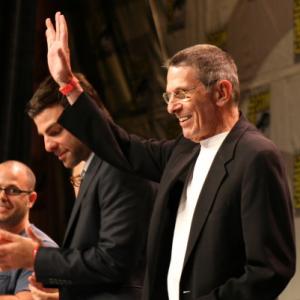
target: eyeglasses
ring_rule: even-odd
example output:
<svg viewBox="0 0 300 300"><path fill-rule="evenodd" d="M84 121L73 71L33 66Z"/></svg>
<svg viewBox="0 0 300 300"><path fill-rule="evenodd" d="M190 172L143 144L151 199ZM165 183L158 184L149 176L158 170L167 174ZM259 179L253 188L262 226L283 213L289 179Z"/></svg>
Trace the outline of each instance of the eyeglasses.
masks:
<svg viewBox="0 0 300 300"><path fill-rule="evenodd" d="M175 100L174 102L185 102L190 101L191 94L190 96L189 94L190 92L194 90L196 90L199 85L196 85L198 86L188 89L179 89L174 92L164 92L162 95L164 100L166 104L169 104L172 96L172 94ZM211 80L206 84L203 85L207 88L209 88L215 84L218 80Z"/></svg>
<svg viewBox="0 0 300 300"><path fill-rule="evenodd" d="M16 187L9 186L4 188L0 187L0 192L3 191L4 191L5 195L10 196L17 196L23 193L28 194L32 193L32 191L30 191L22 190Z"/></svg>
<svg viewBox="0 0 300 300"><path fill-rule="evenodd" d="M185 102L190 100L190 96L189 93L194 90L196 90L197 86L189 89L179 89L174 92L164 92L162 95L164 100L166 104L169 104L170 100L173 94L173 96L175 100L175 102Z"/></svg>

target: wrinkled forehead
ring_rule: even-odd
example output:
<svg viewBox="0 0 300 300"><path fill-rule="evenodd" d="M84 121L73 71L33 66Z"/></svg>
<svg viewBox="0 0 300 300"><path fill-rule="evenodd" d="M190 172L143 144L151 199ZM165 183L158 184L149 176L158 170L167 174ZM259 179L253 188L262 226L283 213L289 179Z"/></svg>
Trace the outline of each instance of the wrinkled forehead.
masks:
<svg viewBox="0 0 300 300"><path fill-rule="evenodd" d="M170 66L168 70L167 76L167 80L166 91L172 91L175 89L186 88L192 85L198 84L199 82L199 78L198 73L196 69L190 66Z"/></svg>

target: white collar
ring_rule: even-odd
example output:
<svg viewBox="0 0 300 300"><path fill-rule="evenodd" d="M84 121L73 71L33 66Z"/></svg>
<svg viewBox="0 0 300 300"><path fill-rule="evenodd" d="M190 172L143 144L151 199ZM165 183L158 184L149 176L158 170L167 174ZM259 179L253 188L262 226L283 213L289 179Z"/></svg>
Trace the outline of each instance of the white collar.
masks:
<svg viewBox="0 0 300 300"><path fill-rule="evenodd" d="M83 177L87 170L90 165L91 162L95 154L92 152L91 153L88 158L87 160L86 160L81 172L81 176Z"/></svg>
<svg viewBox="0 0 300 300"><path fill-rule="evenodd" d="M228 135L229 131L226 131L210 137L206 139L200 141L200 143L201 147L209 149L210 148L212 148L219 147L222 143L226 137Z"/></svg>

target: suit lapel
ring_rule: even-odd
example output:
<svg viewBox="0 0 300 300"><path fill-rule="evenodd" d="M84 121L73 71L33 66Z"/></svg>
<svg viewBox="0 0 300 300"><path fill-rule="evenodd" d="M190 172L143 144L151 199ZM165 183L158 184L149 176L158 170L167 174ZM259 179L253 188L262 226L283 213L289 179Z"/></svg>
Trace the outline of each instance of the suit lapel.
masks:
<svg viewBox="0 0 300 300"><path fill-rule="evenodd" d="M155 253L161 244L161 239L165 239L164 233L166 232L165 228L169 227L168 233L172 234L173 230L173 222L175 219L178 205L184 184L188 173L200 150L200 145L186 141L179 145L172 157L169 159L170 165L166 165L166 170L161 180L161 184L162 188L160 190L154 205L152 215L150 228L148 238L150 248L148 248L149 253ZM155 254L151 259L152 262L158 258ZM152 268L151 264L148 265L150 269Z"/></svg>
<svg viewBox="0 0 300 300"><path fill-rule="evenodd" d="M203 186L196 206L191 226L191 229L187 248L185 256L185 264L201 232L204 227L205 222L209 214L211 208L215 200L216 194L226 175L226 171L223 160L222 162L219 157L216 157Z"/></svg>
<svg viewBox="0 0 300 300"><path fill-rule="evenodd" d="M243 134L251 125L247 122L245 120L243 116L241 116L240 119L224 141L216 155L206 179L200 194L195 210L191 226L191 229L189 238L185 257L184 264L185 265L196 243L201 232L204 228L206 220L216 198L217 193L220 187L225 179L227 175L226 165L234 158L234 154L237 143L240 138Z"/></svg>
<svg viewBox="0 0 300 300"><path fill-rule="evenodd" d="M177 201L178 202L181 196L182 189L180 193L178 193L178 189L174 195L173 189L179 182L183 189L187 176L193 167L200 150L200 144L190 143L186 144L180 145L181 148L174 154L175 158L171 159L172 164L169 169L165 174L166 178L160 182L163 182L164 186L169 187L164 191L165 195L161 197L164 199L168 199L169 200L163 204L173 208L178 205ZM169 193L174 196L168 197L166 196ZM176 193L178 199L174 199Z"/></svg>
<svg viewBox="0 0 300 300"><path fill-rule="evenodd" d="M79 213L82 202L85 197L85 193L86 194L91 183L96 174L98 169L102 162L98 157L94 156L89 166L81 183L78 195L76 199L70 216L65 234L63 242L63 245L65 245L68 239L71 232L71 228L73 227Z"/></svg>
<svg viewBox="0 0 300 300"><path fill-rule="evenodd" d="M195 164L191 162L194 162L198 155L200 150L200 145L196 144L187 154L186 150L181 153L178 153L177 161L173 160L172 163L172 167L168 173L168 180L170 183L175 180L185 181L186 177L190 170L194 165Z"/></svg>

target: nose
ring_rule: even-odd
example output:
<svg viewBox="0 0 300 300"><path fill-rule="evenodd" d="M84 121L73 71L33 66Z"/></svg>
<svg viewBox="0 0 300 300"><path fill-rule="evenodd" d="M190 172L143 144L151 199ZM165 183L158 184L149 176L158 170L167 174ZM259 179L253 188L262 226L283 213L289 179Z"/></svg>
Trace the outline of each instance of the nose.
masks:
<svg viewBox="0 0 300 300"><path fill-rule="evenodd" d="M177 100L173 98L172 97L168 103L167 108L167 110L169 114L173 114L182 108L182 103L179 101L175 101Z"/></svg>
<svg viewBox="0 0 300 300"><path fill-rule="evenodd" d="M5 199L6 197L5 189L4 188L0 188L0 199Z"/></svg>
<svg viewBox="0 0 300 300"><path fill-rule="evenodd" d="M57 148L57 143L52 139L48 137L44 137L44 142L45 150L48 152L54 152Z"/></svg>

